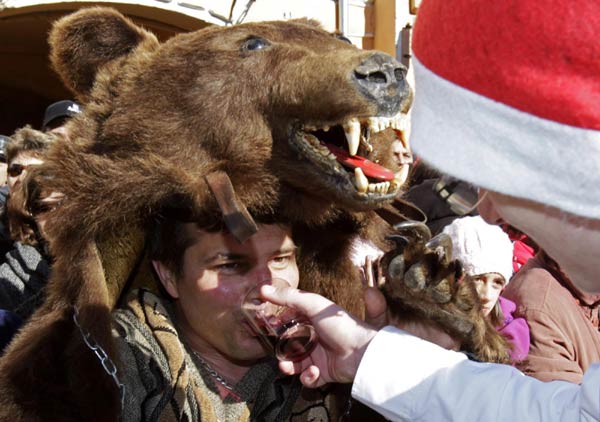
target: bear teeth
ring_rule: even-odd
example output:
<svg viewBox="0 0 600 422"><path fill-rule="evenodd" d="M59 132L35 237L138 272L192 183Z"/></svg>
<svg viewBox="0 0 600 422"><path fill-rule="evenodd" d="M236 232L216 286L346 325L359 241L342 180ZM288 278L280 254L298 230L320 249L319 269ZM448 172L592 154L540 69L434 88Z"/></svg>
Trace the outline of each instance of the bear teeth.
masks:
<svg viewBox="0 0 600 422"><path fill-rule="evenodd" d="M355 168L354 171L355 178L354 181L355 186L358 192L364 194L369 193L382 194L386 194L391 191L393 191L402 183L398 183L398 179L391 182L369 183L367 178L363 172L361 168Z"/></svg>
<svg viewBox="0 0 600 422"><path fill-rule="evenodd" d="M402 131L406 130L408 126L407 114L399 113L389 118L385 117L370 117L365 121L371 131L375 133L386 129L391 128Z"/></svg>
<svg viewBox="0 0 600 422"><path fill-rule="evenodd" d="M329 150L326 146L321 144L319 140L313 135L309 134L303 134L303 138L307 147L314 152L332 161L336 161L336 156L332 153Z"/></svg>
<svg viewBox="0 0 600 422"><path fill-rule="evenodd" d="M342 125L348 146L349 156L356 156L360 145L369 152L373 152L373 147L369 142L370 134L379 132L391 128L395 130L398 139L406 150L410 150L406 136L406 130L408 126L407 114L400 113L392 117L371 117L362 119L350 118L344 121ZM354 172L354 184L359 194L385 194L395 191L398 187L403 185L407 179L412 158L401 161L401 169L396 174L394 179L390 182L370 183L360 168L356 168ZM304 133L303 137L306 147L327 160L336 161L336 156L315 136L309 133ZM303 132L330 131L330 125L324 125L320 128L313 124L302 126Z"/></svg>
<svg viewBox="0 0 600 422"><path fill-rule="evenodd" d="M400 131L401 135L405 131L408 125L406 114L399 113L389 118L385 117L370 117L362 121L357 118L351 118L345 121L342 126L344 130L348 145L349 155L354 156L357 154L360 143L370 152L374 149L369 142L369 137L370 133L376 133L384 130L390 128ZM361 122L365 125L365 129L364 134L361 134Z"/></svg>
<svg viewBox="0 0 600 422"><path fill-rule="evenodd" d="M354 156L357 154L360 143L360 138L361 132L360 123L357 118L353 118L344 122L343 127L348 145L348 148L350 156Z"/></svg>
<svg viewBox="0 0 600 422"><path fill-rule="evenodd" d="M354 169L355 177L355 188L356 186L358 192L365 193L368 191L369 183L361 168L356 168Z"/></svg>
<svg viewBox="0 0 600 422"><path fill-rule="evenodd" d="M347 141L349 155L353 156L357 155L360 144L369 152L373 152L373 148L369 141L370 133L376 133L391 128L398 131L400 137L403 137L404 133L408 126L407 114L400 113L391 117L371 117L360 119L355 117L347 119L341 124ZM304 132L315 132L320 129L325 132L330 131L330 125L325 125L320 128L313 124L305 124L302 128ZM403 140L403 144L407 143Z"/></svg>

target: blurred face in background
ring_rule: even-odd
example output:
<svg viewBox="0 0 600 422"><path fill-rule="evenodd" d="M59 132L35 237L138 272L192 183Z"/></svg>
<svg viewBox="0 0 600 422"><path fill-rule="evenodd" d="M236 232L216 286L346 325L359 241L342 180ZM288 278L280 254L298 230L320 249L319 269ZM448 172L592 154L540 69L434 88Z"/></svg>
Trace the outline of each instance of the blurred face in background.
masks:
<svg viewBox="0 0 600 422"><path fill-rule="evenodd" d="M7 183L10 191L14 190L15 186L20 183L21 183L27 173L27 170L30 166L39 165L43 163L42 159L32 154L26 152L22 152L15 157L13 159L8 165L7 170Z"/></svg>

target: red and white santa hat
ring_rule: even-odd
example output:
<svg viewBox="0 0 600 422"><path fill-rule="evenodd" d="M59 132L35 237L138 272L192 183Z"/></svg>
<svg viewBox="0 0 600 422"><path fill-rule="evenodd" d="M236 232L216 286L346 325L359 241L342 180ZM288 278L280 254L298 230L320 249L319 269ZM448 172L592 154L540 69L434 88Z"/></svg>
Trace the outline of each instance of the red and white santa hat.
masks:
<svg viewBox="0 0 600 422"><path fill-rule="evenodd" d="M507 1L472 0L423 0L419 8L413 35L413 52L416 92L412 115L411 144L417 154L442 171L490 190L543 203L580 216L600 218L600 2L588 0L533 0Z"/></svg>

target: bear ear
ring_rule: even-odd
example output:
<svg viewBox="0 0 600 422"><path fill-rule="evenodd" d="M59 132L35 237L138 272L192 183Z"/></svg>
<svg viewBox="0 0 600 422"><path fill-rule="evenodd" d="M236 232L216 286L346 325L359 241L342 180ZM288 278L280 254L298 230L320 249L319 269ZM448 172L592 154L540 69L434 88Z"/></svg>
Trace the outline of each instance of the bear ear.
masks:
<svg viewBox="0 0 600 422"><path fill-rule="evenodd" d="M49 36L50 52L50 60L54 69L69 89L73 91L80 100L85 99L94 84L98 70L104 65L130 53L134 49L142 43L149 43L153 45L158 45L158 41L154 35L138 26L115 10L110 8L97 7L84 9L64 17L54 23Z"/></svg>

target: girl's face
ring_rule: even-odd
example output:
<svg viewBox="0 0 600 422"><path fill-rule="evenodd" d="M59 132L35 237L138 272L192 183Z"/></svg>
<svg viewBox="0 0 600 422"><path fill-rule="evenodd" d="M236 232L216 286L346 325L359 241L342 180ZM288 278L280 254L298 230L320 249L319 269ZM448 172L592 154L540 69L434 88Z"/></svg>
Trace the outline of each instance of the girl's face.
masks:
<svg viewBox="0 0 600 422"><path fill-rule="evenodd" d="M486 273L471 277L475 286L481 302L483 314L487 317L493 309L498 300L501 293L505 285L505 281L503 276L497 273Z"/></svg>

